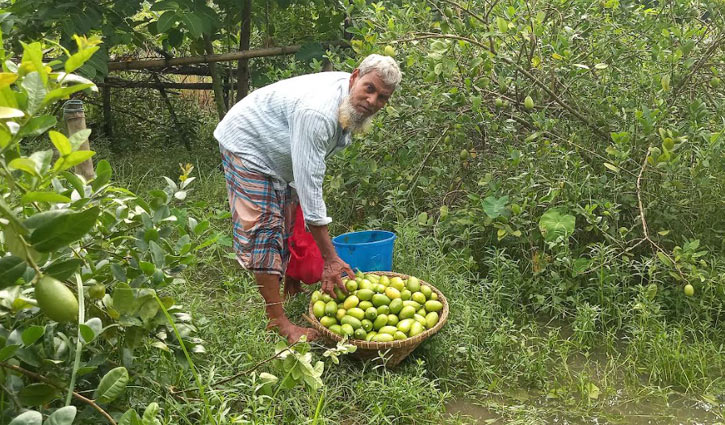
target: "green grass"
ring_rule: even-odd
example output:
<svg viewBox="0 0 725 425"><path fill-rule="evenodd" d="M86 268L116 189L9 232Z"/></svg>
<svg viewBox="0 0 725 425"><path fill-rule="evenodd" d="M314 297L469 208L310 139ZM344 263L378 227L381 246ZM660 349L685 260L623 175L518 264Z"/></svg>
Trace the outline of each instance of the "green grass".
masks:
<svg viewBox="0 0 725 425"><path fill-rule="evenodd" d="M327 424L408 424L472 423L465 413L482 409L499 423L549 423L554 419L586 424L597 418L615 423L635 423L635 418L654 417L657 423L676 423L693 415L708 423L723 421L724 366L723 330L700 320L697 308L682 311L682 320L673 320L664 293L648 299L644 285L623 286L620 280L599 274L588 287L563 293L561 287L540 280L503 249L477 246L456 250L420 230L413 217L396 225L395 271L415 275L441 289L450 302L450 319L440 333L424 343L397 368L391 371L344 356L338 366L326 360L322 391L313 393L301 386L281 392L273 399L253 395L255 378L261 371L281 375L271 362L262 364L253 375L243 372L270 358L280 337L265 329L263 301L250 275L233 260L228 242L230 226L224 182L215 143L198 142L192 155L178 148L107 157L114 166L116 184L141 192L162 186L161 174L176 178L179 161L195 163L197 180L186 203L192 214L211 223L211 231L227 236L227 243L217 243L200 252L197 265L185 271L186 283L167 289L192 314L207 352L192 356L206 388L209 407L216 423L312 423ZM149 347L137 357L136 383L129 391L129 400L140 405L157 399L163 407L166 423L183 424L205 423L205 408L184 358ZM309 298L301 295L286 303L286 312L300 324ZM458 406L462 403L472 409L446 412L446 405ZM616 264L610 272L622 276L628 269ZM678 410L667 406L674 398L685 407ZM532 298L541 292L546 298L543 306ZM237 374L242 375L219 386L214 383ZM315 359L322 359L322 347L314 346ZM478 264L470 252L473 248L484 261ZM557 307L552 304L558 296L563 299ZM337 223L333 233L345 230Z"/></svg>

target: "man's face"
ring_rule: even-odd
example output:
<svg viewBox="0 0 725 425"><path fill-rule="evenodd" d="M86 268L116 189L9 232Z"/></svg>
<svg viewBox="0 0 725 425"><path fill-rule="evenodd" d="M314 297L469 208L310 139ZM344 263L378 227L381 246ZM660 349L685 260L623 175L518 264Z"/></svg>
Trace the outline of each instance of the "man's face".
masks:
<svg viewBox="0 0 725 425"><path fill-rule="evenodd" d="M371 116L384 106L387 102L392 94L394 89L386 85L376 72L371 72L359 77L359 71L357 68L352 74L350 78L349 97L354 109L363 116L367 117Z"/></svg>

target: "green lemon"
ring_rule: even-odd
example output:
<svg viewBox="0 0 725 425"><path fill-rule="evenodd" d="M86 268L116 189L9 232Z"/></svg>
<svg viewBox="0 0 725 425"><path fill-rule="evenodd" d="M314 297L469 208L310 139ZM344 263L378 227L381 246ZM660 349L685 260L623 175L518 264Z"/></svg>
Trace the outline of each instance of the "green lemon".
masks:
<svg viewBox="0 0 725 425"><path fill-rule="evenodd" d="M391 300L400 298L400 291L393 287L387 287L385 290L385 295Z"/></svg>
<svg viewBox="0 0 725 425"><path fill-rule="evenodd" d="M374 294L372 290L368 289L358 289L356 293L359 300L364 301L370 301L372 298Z"/></svg>
<svg viewBox="0 0 725 425"><path fill-rule="evenodd" d="M329 330L338 335L343 336L343 334L341 326L337 324L336 324L329 326Z"/></svg>
<svg viewBox="0 0 725 425"><path fill-rule="evenodd" d="M441 302L436 300L430 300L425 302L425 310L429 312L436 312L442 310L443 306Z"/></svg>
<svg viewBox="0 0 725 425"><path fill-rule="evenodd" d="M400 298L395 298L397 299L393 299L389 305L390 313L397 315L401 310L403 307L403 300Z"/></svg>
<svg viewBox="0 0 725 425"><path fill-rule="evenodd" d="M370 339L374 342L390 342L394 340L394 336L390 334L384 333L379 333Z"/></svg>
<svg viewBox="0 0 725 425"><path fill-rule="evenodd" d="M349 324L342 324L341 326L342 334L349 337L353 335L354 335L354 328Z"/></svg>
<svg viewBox="0 0 725 425"><path fill-rule="evenodd" d="M495 106L498 108L504 107L503 106L503 100L500 98L496 98L495 102Z"/></svg>
<svg viewBox="0 0 725 425"><path fill-rule="evenodd" d="M358 285L357 281L353 280L347 280L345 283L345 285L348 291L352 292L358 289Z"/></svg>
<svg viewBox="0 0 725 425"><path fill-rule="evenodd" d="M403 281L400 277L396 276L390 279L390 286L391 286L401 291L404 289L405 285Z"/></svg>
<svg viewBox="0 0 725 425"><path fill-rule="evenodd" d="M391 46L390 45L386 45L383 52L387 56L394 57L396 53L395 49Z"/></svg>
<svg viewBox="0 0 725 425"><path fill-rule="evenodd" d="M365 316L365 311L359 308L355 307L348 310L347 311L347 315L354 317L359 320L361 320L366 317Z"/></svg>
<svg viewBox="0 0 725 425"><path fill-rule="evenodd" d="M370 307L374 307L373 306L372 302L368 301L362 301L358 304L358 308L362 309L363 311L367 311Z"/></svg>
<svg viewBox="0 0 725 425"><path fill-rule="evenodd" d="M366 279L364 279L360 281L358 285L358 289L361 289L372 290L373 286L372 282Z"/></svg>
<svg viewBox="0 0 725 425"><path fill-rule="evenodd" d="M345 294L339 287L335 287L334 290L334 291L336 295L336 301L339 302L344 302L345 298L346 300L346 296Z"/></svg>
<svg viewBox="0 0 725 425"><path fill-rule="evenodd" d="M421 307L416 313L421 316L425 317L426 313L427 315L427 310L423 307Z"/></svg>
<svg viewBox="0 0 725 425"><path fill-rule="evenodd" d="M421 292L425 295L427 299L431 299L430 298L433 292L429 285L422 285L420 289L420 293Z"/></svg>
<svg viewBox="0 0 725 425"><path fill-rule="evenodd" d="M324 312L326 316L329 316L333 317L336 315L338 308L337 309L337 304L334 300L330 300L325 306L325 308Z"/></svg>
<svg viewBox="0 0 725 425"><path fill-rule="evenodd" d="M388 321L387 325L389 325L396 326L399 321L399 317L393 314L388 314Z"/></svg>
<svg viewBox="0 0 725 425"><path fill-rule="evenodd" d="M369 308L365 310L365 318L367 318L369 320L373 321L377 318L378 314L377 309L374 307L369 307Z"/></svg>
<svg viewBox="0 0 725 425"><path fill-rule="evenodd" d="M320 318L324 316L325 314L325 304L323 301L319 300L320 301L315 302L313 306L313 313L315 317Z"/></svg>
<svg viewBox="0 0 725 425"><path fill-rule="evenodd" d="M430 296L428 298L431 300L438 300L438 294L435 292L431 292Z"/></svg>
<svg viewBox="0 0 725 425"><path fill-rule="evenodd" d="M392 335L399 330L394 326L387 325L382 327L378 330L378 333L386 333Z"/></svg>
<svg viewBox="0 0 725 425"><path fill-rule="evenodd" d="M105 296L106 292L106 290L105 285L104 285L100 283L96 283L89 288L89 294L90 298L95 299L101 299ZM323 308L324 310L324 306L323 304Z"/></svg>
<svg viewBox="0 0 725 425"><path fill-rule="evenodd" d="M391 301L386 295L382 294L375 294L372 299L372 302L375 307L379 307L383 305L389 305Z"/></svg>
<svg viewBox="0 0 725 425"><path fill-rule="evenodd" d="M411 297L412 300L422 305L423 304L426 302L426 296L421 292L414 292Z"/></svg>
<svg viewBox="0 0 725 425"><path fill-rule="evenodd" d="M405 300L407 301L403 301L404 308L409 306L412 307L416 310L418 310L421 306L421 304L411 300Z"/></svg>
<svg viewBox="0 0 725 425"><path fill-rule="evenodd" d="M354 317L349 315L345 315L341 320L341 324L344 325L349 324L353 329L357 329L362 327L361 321L358 319Z"/></svg>
<svg viewBox="0 0 725 425"><path fill-rule="evenodd" d="M373 286L374 291L377 293L384 293L386 289L387 288L383 285L379 283L374 283Z"/></svg>
<svg viewBox="0 0 725 425"><path fill-rule="evenodd" d="M712 88L716 88L720 87L721 83L721 79L719 77L715 76L711 78L709 83Z"/></svg>
<svg viewBox="0 0 725 425"><path fill-rule="evenodd" d="M379 283L380 283L387 287L388 285L389 287L391 283L389 278L387 277L389 276L381 275Z"/></svg>
<svg viewBox="0 0 725 425"><path fill-rule="evenodd" d="M344 300L343 307L346 309L350 309L356 307L359 303L360 299L356 296L355 295L351 295Z"/></svg>
<svg viewBox="0 0 725 425"><path fill-rule="evenodd" d="M409 318L410 319L404 319L399 322L398 321L397 328L398 330L407 334L410 330L412 323L415 322L414 320Z"/></svg>
<svg viewBox="0 0 725 425"><path fill-rule="evenodd" d="M534 102L531 96L526 96L524 103L525 108L528 110L532 110L534 107Z"/></svg>
<svg viewBox="0 0 725 425"><path fill-rule="evenodd" d="M416 311L416 309L412 306L404 306L400 311L398 315L399 319L407 319L411 318L415 315Z"/></svg>
<svg viewBox="0 0 725 425"><path fill-rule="evenodd" d="M411 326L411 328L409 334L410 337L416 336L424 331L424 329L423 325L418 322L414 322Z"/></svg>
<svg viewBox="0 0 725 425"><path fill-rule="evenodd" d="M354 334L354 338L357 339L363 340L366 338L367 334L367 333L363 328L359 328L355 330Z"/></svg>
<svg viewBox="0 0 725 425"><path fill-rule="evenodd" d="M381 329L383 326L387 325L388 317L386 314L379 314L373 323L373 327L376 331L377 330Z"/></svg>
<svg viewBox="0 0 725 425"><path fill-rule="evenodd" d="M394 339L397 340L402 340L407 338L407 335L404 333L400 331L396 331L394 334Z"/></svg>
<svg viewBox="0 0 725 425"><path fill-rule="evenodd" d="M58 322L68 322L75 321L78 316L78 302L74 293L61 282L49 276L44 276L35 284L35 297L38 305L45 315Z"/></svg>
<svg viewBox="0 0 725 425"><path fill-rule="evenodd" d="M405 301L406 300L410 300L412 295L411 291L407 289L403 289L405 290L401 291L401 299Z"/></svg>
<svg viewBox="0 0 725 425"><path fill-rule="evenodd" d="M388 305L382 305L378 307L377 306L377 310L378 314L388 314L390 313Z"/></svg>
<svg viewBox="0 0 725 425"><path fill-rule="evenodd" d="M367 319L362 319L361 322L362 327L366 332L370 332L373 328L373 322Z"/></svg>
<svg viewBox="0 0 725 425"><path fill-rule="evenodd" d="M346 315L347 311L343 308L339 308L336 313L335 316L337 320L340 320Z"/></svg>
<svg viewBox="0 0 725 425"><path fill-rule="evenodd" d="M316 290L312 293L311 298L311 302L314 303L315 303L321 299L322 295L320 291L318 290Z"/></svg>
<svg viewBox="0 0 725 425"><path fill-rule="evenodd" d="M366 274L365 277L367 279L373 283L379 283L380 280L380 276L375 274L369 273L370 274Z"/></svg>
<svg viewBox="0 0 725 425"><path fill-rule="evenodd" d="M435 326L439 319L438 313L436 312L430 312L425 316L426 322L426 328L430 329L431 328Z"/></svg>
<svg viewBox="0 0 725 425"><path fill-rule="evenodd" d="M369 342L370 341L378 334L374 331L370 332L369 330L365 338L365 340Z"/></svg>
<svg viewBox="0 0 725 425"><path fill-rule="evenodd" d="M325 293L323 293L320 298L323 302L327 303L331 301L332 301L332 299L329 294Z"/></svg>
<svg viewBox="0 0 725 425"><path fill-rule="evenodd" d="M333 317L328 316L324 316L320 318L320 323L324 326L328 328L332 326L337 324L337 320Z"/></svg>
<svg viewBox="0 0 725 425"><path fill-rule="evenodd" d="M689 297L690 296L694 295L694 288L691 284L687 284L686 286L685 284L684 291L685 295Z"/></svg>
<svg viewBox="0 0 725 425"><path fill-rule="evenodd" d="M412 276L408 279L407 284L407 289L414 293L420 290L420 283L419 279L413 276Z"/></svg>

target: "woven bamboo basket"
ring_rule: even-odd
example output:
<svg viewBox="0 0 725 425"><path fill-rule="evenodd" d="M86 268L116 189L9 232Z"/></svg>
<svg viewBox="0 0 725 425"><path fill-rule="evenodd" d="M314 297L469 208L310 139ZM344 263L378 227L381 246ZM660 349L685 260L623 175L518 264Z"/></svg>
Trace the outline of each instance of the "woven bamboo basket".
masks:
<svg viewBox="0 0 725 425"><path fill-rule="evenodd" d="M413 337L387 342L376 342L353 339L349 339L348 343L356 346L357 350L350 355L363 360L381 358L386 367L395 367L401 362L424 341L439 331L447 320L449 309L446 297L438 289L429 283L419 279L421 284L427 285L438 295L438 299L443 305L439 319L435 326ZM304 317L322 336L328 343L335 344L344 338L323 326L313 314L313 307L314 303L310 302L308 312ZM393 277L397 276L404 280L409 278L409 275L384 271L373 271L368 273Z"/></svg>

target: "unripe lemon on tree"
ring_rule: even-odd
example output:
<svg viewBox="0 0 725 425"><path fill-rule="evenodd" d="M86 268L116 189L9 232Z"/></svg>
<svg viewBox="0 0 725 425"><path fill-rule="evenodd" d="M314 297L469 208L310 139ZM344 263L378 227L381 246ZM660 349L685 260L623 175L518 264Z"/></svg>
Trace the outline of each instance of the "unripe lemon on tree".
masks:
<svg viewBox="0 0 725 425"><path fill-rule="evenodd" d="M395 49L391 46L390 45L386 45L384 49L384 54L388 56L394 57L396 53Z"/></svg>
<svg viewBox="0 0 725 425"><path fill-rule="evenodd" d="M106 290L105 285L104 285L100 283L96 283L89 288L89 296L93 299L101 299L105 296Z"/></svg>
<svg viewBox="0 0 725 425"><path fill-rule="evenodd" d="M710 79L710 86L713 88L717 88L720 86L721 82L720 78L716 76L715 76Z"/></svg>
<svg viewBox="0 0 725 425"><path fill-rule="evenodd" d="M684 288L684 292L686 296L690 296L694 295L694 288L691 284L687 284Z"/></svg>
<svg viewBox="0 0 725 425"><path fill-rule="evenodd" d="M526 96L524 103L525 108L528 110L532 110L534 107L534 102L531 96Z"/></svg>
<svg viewBox="0 0 725 425"><path fill-rule="evenodd" d="M503 106L503 100L500 98L496 98L495 102L495 106L498 108L504 107Z"/></svg>
<svg viewBox="0 0 725 425"><path fill-rule="evenodd" d="M66 322L75 321L78 316L78 302L74 293L61 282L49 276L44 276L35 284L35 295L38 305L43 313L51 319L60 322Z"/></svg>
<svg viewBox="0 0 725 425"><path fill-rule="evenodd" d="M469 152L465 149L463 149L460 153L459 155L461 160L465 161L466 160L469 158Z"/></svg>

